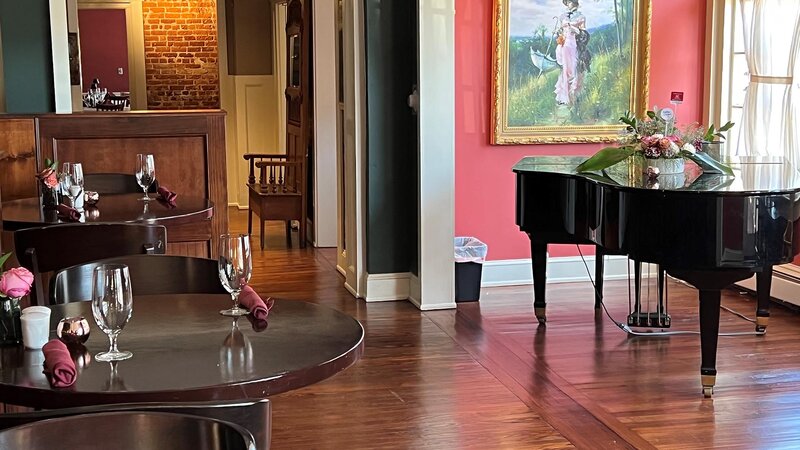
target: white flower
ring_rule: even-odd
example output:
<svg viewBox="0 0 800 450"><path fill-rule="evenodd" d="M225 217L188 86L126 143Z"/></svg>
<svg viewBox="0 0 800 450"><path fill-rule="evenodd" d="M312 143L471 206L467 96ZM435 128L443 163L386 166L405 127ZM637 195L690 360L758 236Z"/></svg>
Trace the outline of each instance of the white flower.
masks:
<svg viewBox="0 0 800 450"><path fill-rule="evenodd" d="M682 148L682 150L691 154L695 154L696 150L695 146L693 144L689 143L685 143Z"/></svg>
<svg viewBox="0 0 800 450"><path fill-rule="evenodd" d="M670 144L670 149L672 153L676 155L680 152L680 148L676 143L671 141Z"/></svg>
<svg viewBox="0 0 800 450"><path fill-rule="evenodd" d="M657 133L652 135L653 138L661 139L664 138L664 134Z"/></svg>

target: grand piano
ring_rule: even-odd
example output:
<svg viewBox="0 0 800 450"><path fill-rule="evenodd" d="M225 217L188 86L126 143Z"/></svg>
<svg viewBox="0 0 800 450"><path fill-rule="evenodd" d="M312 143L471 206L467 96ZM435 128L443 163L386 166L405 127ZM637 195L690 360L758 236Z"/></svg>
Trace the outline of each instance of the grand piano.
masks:
<svg viewBox="0 0 800 450"><path fill-rule="evenodd" d="M545 282L548 244L595 244L597 254L595 270L596 287L595 308L602 302L603 256L609 254L628 255L634 262L637 298L641 263L658 264L659 287L664 287L664 273L689 283L698 289L701 345L701 380L704 397L712 396L716 375L716 354L719 329L721 289L757 274L757 331L765 332L768 322L772 266L790 262L800 250L800 173L784 159L775 157L741 157L727 161L736 176L704 173L700 167L687 160L684 174L648 177L642 169L643 159L634 157L601 171L576 174L576 167L587 158L568 156L525 157L513 167L516 177L516 223L528 235L531 243L535 316L543 326L546 320ZM645 316L664 326L662 312Z"/></svg>

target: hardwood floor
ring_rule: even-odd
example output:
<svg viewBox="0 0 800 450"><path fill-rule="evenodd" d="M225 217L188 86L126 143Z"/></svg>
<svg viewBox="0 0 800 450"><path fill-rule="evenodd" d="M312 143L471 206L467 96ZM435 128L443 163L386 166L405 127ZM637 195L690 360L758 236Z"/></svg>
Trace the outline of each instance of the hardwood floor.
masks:
<svg viewBox="0 0 800 450"><path fill-rule="evenodd" d="M420 312L408 302L369 303L354 299L342 286L333 249L286 249L282 224L268 225L267 250L255 250L253 285L261 294L293 300L308 300L337 308L359 319L366 329L366 354L357 364L323 383L273 397L273 449L301 448L306 449L461 449L654 448L669 449L732 448L800 448L800 314L774 305L767 335L719 338L717 387L713 399L702 398L699 373L700 348L698 335L629 338L602 314L595 313L590 283L548 284L548 326L539 327L534 316L530 286L483 289L481 303L463 303L455 310ZM672 330L698 330L696 290L670 280ZM627 283L606 281L606 303L612 316L623 321L628 308ZM755 300L730 289L723 294L723 304L753 317ZM750 332L755 326L723 310L721 331ZM246 229L246 213L230 210L231 225L236 232Z"/></svg>

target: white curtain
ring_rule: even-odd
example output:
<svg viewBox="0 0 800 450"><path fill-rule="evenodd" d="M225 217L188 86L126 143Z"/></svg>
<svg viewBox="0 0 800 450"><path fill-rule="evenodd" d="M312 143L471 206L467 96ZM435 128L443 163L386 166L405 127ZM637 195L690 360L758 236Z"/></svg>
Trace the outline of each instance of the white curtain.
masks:
<svg viewBox="0 0 800 450"><path fill-rule="evenodd" d="M786 157L796 168L800 168L800 126L798 108L794 103L798 97L798 79L794 76L800 42L800 0L740 0L744 31L745 49L750 77L744 104L741 134L736 155L769 155Z"/></svg>

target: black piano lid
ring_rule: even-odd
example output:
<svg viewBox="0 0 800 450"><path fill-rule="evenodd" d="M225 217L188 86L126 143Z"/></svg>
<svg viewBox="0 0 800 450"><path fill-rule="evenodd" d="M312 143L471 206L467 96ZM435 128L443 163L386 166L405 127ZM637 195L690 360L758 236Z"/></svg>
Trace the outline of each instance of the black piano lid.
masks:
<svg viewBox="0 0 800 450"><path fill-rule="evenodd" d="M633 158L634 167L630 167L630 160L626 160L600 172L576 173L575 169L587 156L532 156L524 158L514 165L513 170L516 174L535 173L550 173L578 177L625 189L643 189L692 193L713 192L721 194L741 195L774 193L800 193L800 172L782 157L754 157L748 156L732 157L724 162L734 170L735 177L713 174L703 174L701 167L686 159L684 175L660 175L656 180L649 180L641 168L644 163L644 158Z"/></svg>

